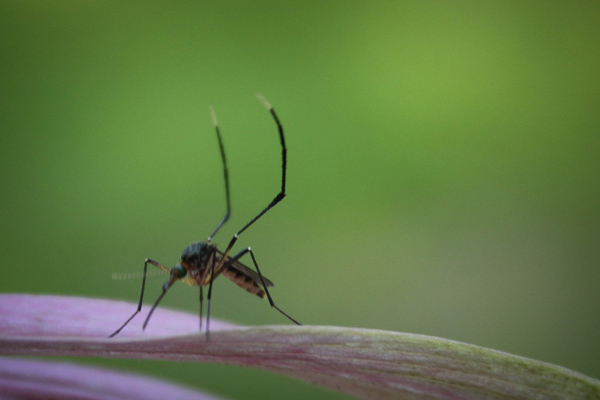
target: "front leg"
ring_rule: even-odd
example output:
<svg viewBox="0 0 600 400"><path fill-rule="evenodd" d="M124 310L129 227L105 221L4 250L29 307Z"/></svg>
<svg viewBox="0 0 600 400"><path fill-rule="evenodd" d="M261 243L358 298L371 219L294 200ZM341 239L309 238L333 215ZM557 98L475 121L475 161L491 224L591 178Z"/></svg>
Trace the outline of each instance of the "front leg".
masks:
<svg viewBox="0 0 600 400"><path fill-rule="evenodd" d="M135 312L126 320L124 324L108 337L111 338L118 334L137 314L141 311L144 293L146 279L147 273L147 264L151 264L165 271L169 272L169 269L157 262L153 260L146 258L145 260L141 292L139 301L138 306Z"/></svg>

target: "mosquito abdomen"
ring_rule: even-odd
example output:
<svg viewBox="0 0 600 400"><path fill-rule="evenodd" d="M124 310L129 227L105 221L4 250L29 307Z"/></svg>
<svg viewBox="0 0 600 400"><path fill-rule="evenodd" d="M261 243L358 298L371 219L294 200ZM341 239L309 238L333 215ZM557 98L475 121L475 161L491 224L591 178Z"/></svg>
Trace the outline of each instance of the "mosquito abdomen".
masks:
<svg viewBox="0 0 600 400"><path fill-rule="evenodd" d="M262 298L266 298L265 292L256 284L252 278L247 276L232 268L227 268L221 273L226 277L243 289Z"/></svg>

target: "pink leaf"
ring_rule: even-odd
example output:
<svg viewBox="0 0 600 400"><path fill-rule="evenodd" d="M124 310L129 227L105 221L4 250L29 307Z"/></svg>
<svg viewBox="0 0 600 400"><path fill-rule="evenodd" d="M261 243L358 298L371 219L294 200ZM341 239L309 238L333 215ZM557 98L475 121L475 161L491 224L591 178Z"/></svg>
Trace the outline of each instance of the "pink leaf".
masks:
<svg viewBox="0 0 600 400"><path fill-rule="evenodd" d="M242 327L211 321L211 342L198 332L198 316L158 309L145 332L140 327L145 315L141 315L116 338L105 338L130 316L136 305L112 301L65 297L17 295L0 295L0 354L11 355L117 357L126 358L208 362L254 367L277 372L366 399L558 399L600 399L600 381L557 366L463 343L420 335L353 328L287 325L283 326Z"/></svg>
<svg viewBox="0 0 600 400"><path fill-rule="evenodd" d="M4 358L0 360L0 398L7 397L17 399L46 399L77 400L83 399L96 400L162 400L167 399L190 400L216 400L216 398L188 389L137 375L113 372L102 369L64 363Z"/></svg>

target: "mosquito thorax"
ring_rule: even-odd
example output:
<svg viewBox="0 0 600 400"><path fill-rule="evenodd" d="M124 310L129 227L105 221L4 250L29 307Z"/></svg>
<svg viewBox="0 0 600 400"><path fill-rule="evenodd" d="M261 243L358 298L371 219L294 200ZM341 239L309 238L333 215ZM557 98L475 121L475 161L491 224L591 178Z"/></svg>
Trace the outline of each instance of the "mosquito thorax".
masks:
<svg viewBox="0 0 600 400"><path fill-rule="evenodd" d="M214 245L206 241L196 242L187 247L181 254L181 263L189 268L196 269L202 269L206 266L211 255L216 249Z"/></svg>

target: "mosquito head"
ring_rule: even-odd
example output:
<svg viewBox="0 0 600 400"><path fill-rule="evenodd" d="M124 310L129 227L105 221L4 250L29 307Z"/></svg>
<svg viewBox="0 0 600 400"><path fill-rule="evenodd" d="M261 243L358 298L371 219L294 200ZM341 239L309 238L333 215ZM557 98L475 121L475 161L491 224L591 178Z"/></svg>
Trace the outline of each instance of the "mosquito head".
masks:
<svg viewBox="0 0 600 400"><path fill-rule="evenodd" d="M179 279L183 278L187 274L187 270L180 264L178 264L171 268L171 279L176 278L174 279Z"/></svg>
<svg viewBox="0 0 600 400"><path fill-rule="evenodd" d="M163 293L163 294L179 279L181 279L185 277L187 273L187 269L182 265L178 264L176 265L170 269L170 276L168 281L164 283L162 287Z"/></svg>

